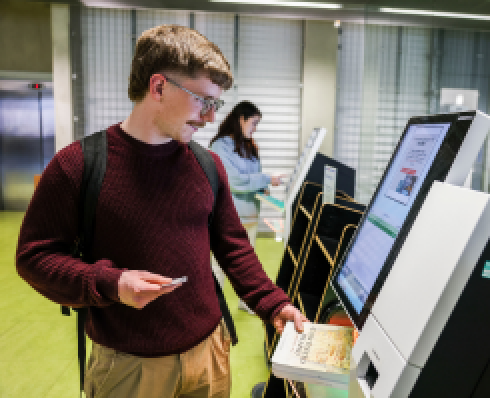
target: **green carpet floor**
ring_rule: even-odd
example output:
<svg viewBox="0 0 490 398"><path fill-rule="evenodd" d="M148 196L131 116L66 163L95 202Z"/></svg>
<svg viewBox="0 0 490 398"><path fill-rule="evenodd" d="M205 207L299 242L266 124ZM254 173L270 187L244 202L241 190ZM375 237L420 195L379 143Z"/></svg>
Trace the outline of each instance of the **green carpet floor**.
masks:
<svg viewBox="0 0 490 398"><path fill-rule="evenodd" d="M78 397L78 371L76 341L75 316L65 317L60 314L59 305L52 303L37 293L17 275L14 264L14 258L18 234L24 213L0 212L0 398L33 398L46 397L53 398ZM238 309L238 298L227 281L224 291L235 321L240 342L231 352L232 384L232 398L241 398L250 397L250 391L255 384L266 380L268 373L264 358L264 331L262 322L258 318ZM283 244L272 239L258 238L256 244L256 250L269 276L275 279L283 251Z"/></svg>

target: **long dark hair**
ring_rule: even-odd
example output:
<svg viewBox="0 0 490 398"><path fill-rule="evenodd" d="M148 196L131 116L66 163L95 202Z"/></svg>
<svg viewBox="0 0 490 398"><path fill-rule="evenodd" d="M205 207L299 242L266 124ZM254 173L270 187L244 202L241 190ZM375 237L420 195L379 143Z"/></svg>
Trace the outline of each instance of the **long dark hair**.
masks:
<svg viewBox="0 0 490 398"><path fill-rule="evenodd" d="M235 148L234 152L238 153L241 157L250 159L254 157L258 159L258 148L253 138L246 138L243 133L240 123L240 118L242 115L246 121L251 117L256 116L262 117L260 110L252 103L248 101L242 101L236 105L223 121L219 127L218 132L212 139L210 145L219 138L226 136L231 136L235 144Z"/></svg>

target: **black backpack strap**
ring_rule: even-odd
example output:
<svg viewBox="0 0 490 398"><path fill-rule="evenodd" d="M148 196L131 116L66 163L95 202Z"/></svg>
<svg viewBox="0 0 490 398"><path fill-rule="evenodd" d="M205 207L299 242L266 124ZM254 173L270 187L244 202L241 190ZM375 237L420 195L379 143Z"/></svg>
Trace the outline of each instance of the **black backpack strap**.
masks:
<svg viewBox="0 0 490 398"><path fill-rule="evenodd" d="M194 154L197 160L207 177L211 186L214 195L212 211L209 216L208 225L209 231L211 229L214 213L215 205L219 187L219 180L215 162L211 154L204 148L195 141L190 141L188 145L191 150ZM221 286L213 273L214 280L221 311L226 325L230 334L232 345L237 344L238 340L234 323L229 309L226 302Z"/></svg>
<svg viewBox="0 0 490 398"><path fill-rule="evenodd" d="M211 227L212 222L214 214L214 209L219 187L219 181L216 166L214 160L212 156L208 151L195 141L191 141L187 144L194 154L198 162L205 173L208 179L212 189L214 197L212 210L209 216L208 222L208 226Z"/></svg>
<svg viewBox="0 0 490 398"><path fill-rule="evenodd" d="M86 262L92 263L91 251L93 242L95 227L95 212L99 194L102 184L106 169L107 159L107 137L106 130L102 130L80 140L84 159L84 164L82 182L80 192L80 198L78 219L79 233L72 254L77 257L81 257ZM83 391L86 356L85 323L88 311L87 307L74 309L77 314L77 331L78 353L80 373L80 391ZM61 310L63 315L70 315L70 308L63 306Z"/></svg>
<svg viewBox="0 0 490 398"><path fill-rule="evenodd" d="M106 130L103 130L86 137L81 140L81 144L84 158L84 170L81 191L81 197L83 201L79 214L79 225L83 227L80 238L81 248L81 253L85 262L91 262L91 251L95 229L95 213L99 195L106 169L107 159L107 143Z"/></svg>
<svg viewBox="0 0 490 398"><path fill-rule="evenodd" d="M77 326L77 339L78 355L79 367L80 389L80 395L82 398L82 391L84 391L84 378L85 374L86 354L86 347L85 326L85 322L87 317L88 311L88 307L84 307L75 309L77 316L76 320Z"/></svg>

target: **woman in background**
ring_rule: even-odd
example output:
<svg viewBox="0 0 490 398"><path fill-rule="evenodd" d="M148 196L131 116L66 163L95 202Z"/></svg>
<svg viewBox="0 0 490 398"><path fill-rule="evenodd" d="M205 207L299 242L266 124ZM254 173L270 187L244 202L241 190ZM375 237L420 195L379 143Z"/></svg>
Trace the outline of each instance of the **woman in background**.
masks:
<svg viewBox="0 0 490 398"><path fill-rule="evenodd" d="M241 221L247 232L251 244L254 249L259 220L260 202L254 195L258 192L267 192L268 185L277 186L281 183L279 176L270 176L261 172L261 167L257 145L252 137L262 116L261 112L255 105L248 101L242 101L236 105L220 125L217 135L211 140L210 149L220 157L227 172L229 183L235 206ZM213 256L212 261L213 270L222 287L224 283L224 275ZM254 314L244 302L240 299L239 308Z"/></svg>

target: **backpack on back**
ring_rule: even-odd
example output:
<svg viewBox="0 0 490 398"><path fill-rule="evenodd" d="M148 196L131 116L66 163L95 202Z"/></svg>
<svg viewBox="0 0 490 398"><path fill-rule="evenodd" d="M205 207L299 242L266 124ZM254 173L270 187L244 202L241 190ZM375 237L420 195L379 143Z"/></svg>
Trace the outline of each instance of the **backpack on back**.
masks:
<svg viewBox="0 0 490 398"><path fill-rule="evenodd" d="M91 253L95 228L95 212L99 194L105 174L107 163L107 130L102 130L80 140L84 158L84 165L82 183L80 192L81 204L79 211L79 229L77 239L74 243L71 255L81 258L84 262L94 263ZM219 186L219 181L215 163L210 153L196 142L190 141L188 145L207 177L213 192L213 207L208 220L208 229L211 230L216 198ZM85 330L85 322L87 315L88 307L73 308L77 315L77 329L78 355L80 371L80 391L83 392L84 375L86 359ZM215 286L222 314L231 337L231 341L234 346L238 341L234 324L221 287L215 276ZM70 315L70 307L61 306L62 315Z"/></svg>

